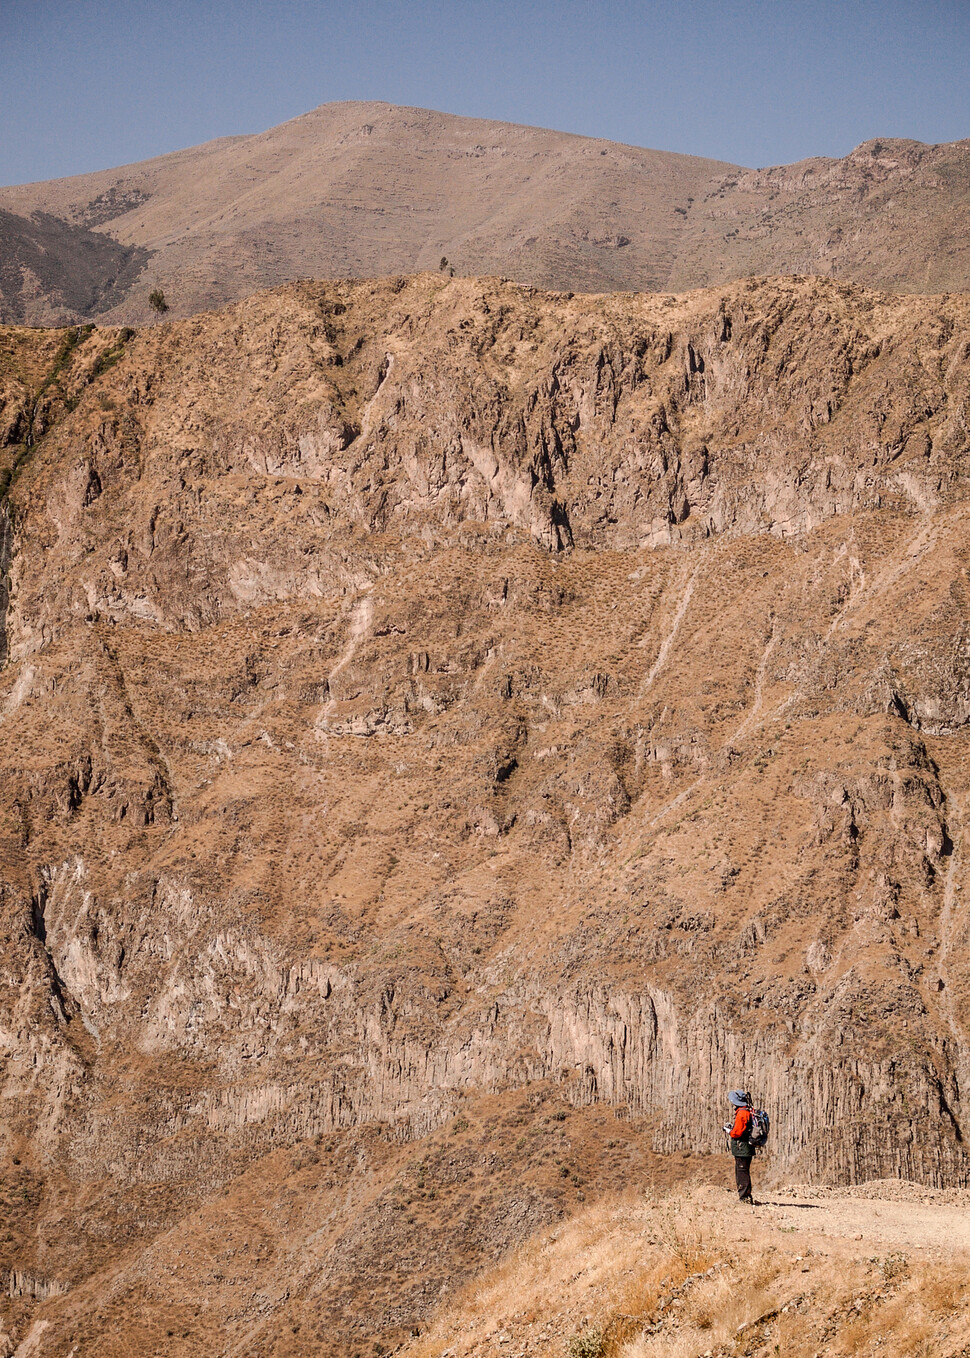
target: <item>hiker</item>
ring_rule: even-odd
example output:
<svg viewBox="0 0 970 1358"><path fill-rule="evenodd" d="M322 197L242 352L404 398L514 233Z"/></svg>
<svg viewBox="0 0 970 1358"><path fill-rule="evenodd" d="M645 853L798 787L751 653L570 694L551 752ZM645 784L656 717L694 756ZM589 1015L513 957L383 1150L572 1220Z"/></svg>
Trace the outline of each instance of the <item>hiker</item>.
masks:
<svg viewBox="0 0 970 1358"><path fill-rule="evenodd" d="M737 1090L729 1093L729 1100L736 1113L733 1125L724 1128L728 1138L729 1149L735 1158L735 1176L739 1200L746 1205L754 1205L751 1181L751 1162L755 1152L755 1146L751 1143L752 1103L750 1093Z"/></svg>

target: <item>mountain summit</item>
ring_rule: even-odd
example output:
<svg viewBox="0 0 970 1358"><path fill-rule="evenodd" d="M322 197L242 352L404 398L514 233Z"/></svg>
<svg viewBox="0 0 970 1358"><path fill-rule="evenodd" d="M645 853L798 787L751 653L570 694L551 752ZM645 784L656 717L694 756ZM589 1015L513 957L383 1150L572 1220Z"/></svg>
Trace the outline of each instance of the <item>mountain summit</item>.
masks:
<svg viewBox="0 0 970 1358"><path fill-rule="evenodd" d="M546 130L371 102L331 103L259 135L226 138L122 168L0 190L0 320L44 325L93 318L117 324L147 320L149 290L161 285L176 315L216 307L266 287L309 276L356 277L436 270L444 257L459 274L492 274L547 288L575 291L665 291L712 285L750 274L826 274L905 293L970 289L970 140L935 147L902 140L869 141L842 159L817 158L765 171Z"/></svg>

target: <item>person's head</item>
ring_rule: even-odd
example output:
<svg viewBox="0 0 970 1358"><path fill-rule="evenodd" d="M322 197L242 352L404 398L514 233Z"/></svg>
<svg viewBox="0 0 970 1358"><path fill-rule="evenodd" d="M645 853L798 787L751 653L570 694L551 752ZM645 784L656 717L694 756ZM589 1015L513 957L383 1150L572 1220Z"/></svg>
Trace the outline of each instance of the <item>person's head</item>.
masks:
<svg viewBox="0 0 970 1358"><path fill-rule="evenodd" d="M733 1107L738 1108L746 1107L750 1106L751 1102L750 1094L741 1090L734 1090L729 1093L728 1098Z"/></svg>

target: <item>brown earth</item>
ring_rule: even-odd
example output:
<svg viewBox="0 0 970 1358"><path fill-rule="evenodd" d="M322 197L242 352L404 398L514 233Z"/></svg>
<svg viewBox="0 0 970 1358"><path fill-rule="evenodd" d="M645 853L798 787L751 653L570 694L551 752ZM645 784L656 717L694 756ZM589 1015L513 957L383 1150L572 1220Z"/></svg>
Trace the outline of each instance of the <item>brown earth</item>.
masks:
<svg viewBox="0 0 970 1358"><path fill-rule="evenodd" d="M149 319L148 293L159 285L178 316L241 298L258 289L305 277L357 277L438 268L442 256L462 275L498 274L541 287L589 291L681 289L716 284L750 274L824 274L906 293L970 290L970 141L931 146L903 139L872 140L840 159L819 157L764 171L523 126L374 103L328 104L259 135L227 138L137 164L65 179L0 189L0 311L0 321L47 325L99 317L103 322L140 323ZM42 254L31 244L42 224L62 235Z"/></svg>
<svg viewBox="0 0 970 1358"><path fill-rule="evenodd" d="M779 1189L752 1212L731 1201L730 1190L708 1188L663 1196L631 1194L582 1209L558 1230L541 1232L447 1300L427 1332L404 1346L405 1358L471 1358L679 1358L887 1358L964 1358L970 1350L970 1242L965 1191L960 1205L927 1204L928 1194L915 1184L866 1184L865 1194ZM901 1187L907 1190L905 1205L895 1199Z"/></svg>
<svg viewBox="0 0 970 1358"><path fill-rule="evenodd" d="M332 103L259 135L228 138L138 164L62 180L0 189L0 207L25 217L42 210L86 230L94 241L109 238L153 252L140 279L122 303L108 302L89 313L110 320L139 323L148 319L147 293L158 283L181 316L247 296L256 289L302 278L381 275L437 268L445 255L460 274L505 274L533 284L592 291L662 286L675 261L676 245L689 204L735 168L719 161L642 149L557 132L379 103ZM81 314L56 288L25 290L17 311L17 294L5 286L0 299L0 319L46 324L75 319Z"/></svg>
<svg viewBox="0 0 970 1358"><path fill-rule="evenodd" d="M449 1290L549 1223L609 1190L718 1175L725 1089L748 1083L772 1112L775 1174L831 1184L897 1176L940 1187L970 1183L965 1143L968 954L961 839L970 783L967 512L970 297L900 299L825 280L750 280L685 296L581 297L434 274L373 282L291 285L225 311L141 330L6 331L0 337L5 666L0 676L0 875L4 1325L8 1350L27 1355L377 1353L424 1327Z"/></svg>

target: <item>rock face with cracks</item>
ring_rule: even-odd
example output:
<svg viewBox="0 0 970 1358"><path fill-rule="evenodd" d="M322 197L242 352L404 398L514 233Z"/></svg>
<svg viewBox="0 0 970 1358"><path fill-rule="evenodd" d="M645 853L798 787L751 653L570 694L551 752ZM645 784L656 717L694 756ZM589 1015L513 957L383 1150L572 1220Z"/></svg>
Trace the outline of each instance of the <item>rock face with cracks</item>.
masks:
<svg viewBox="0 0 970 1358"><path fill-rule="evenodd" d="M685 296L568 297L497 282L422 276L372 282L292 285L213 314L144 330L5 331L0 338L5 665L1 675L0 881L2 1070L7 1352L310 1354L400 1342L450 1285L599 1186L667 1179L719 1148L725 1089L744 1083L772 1111L775 1166L817 1182L901 1176L933 1185L966 1184L967 926L961 857L970 773L970 638L967 525L970 299L892 297L822 280L752 280Z"/></svg>

